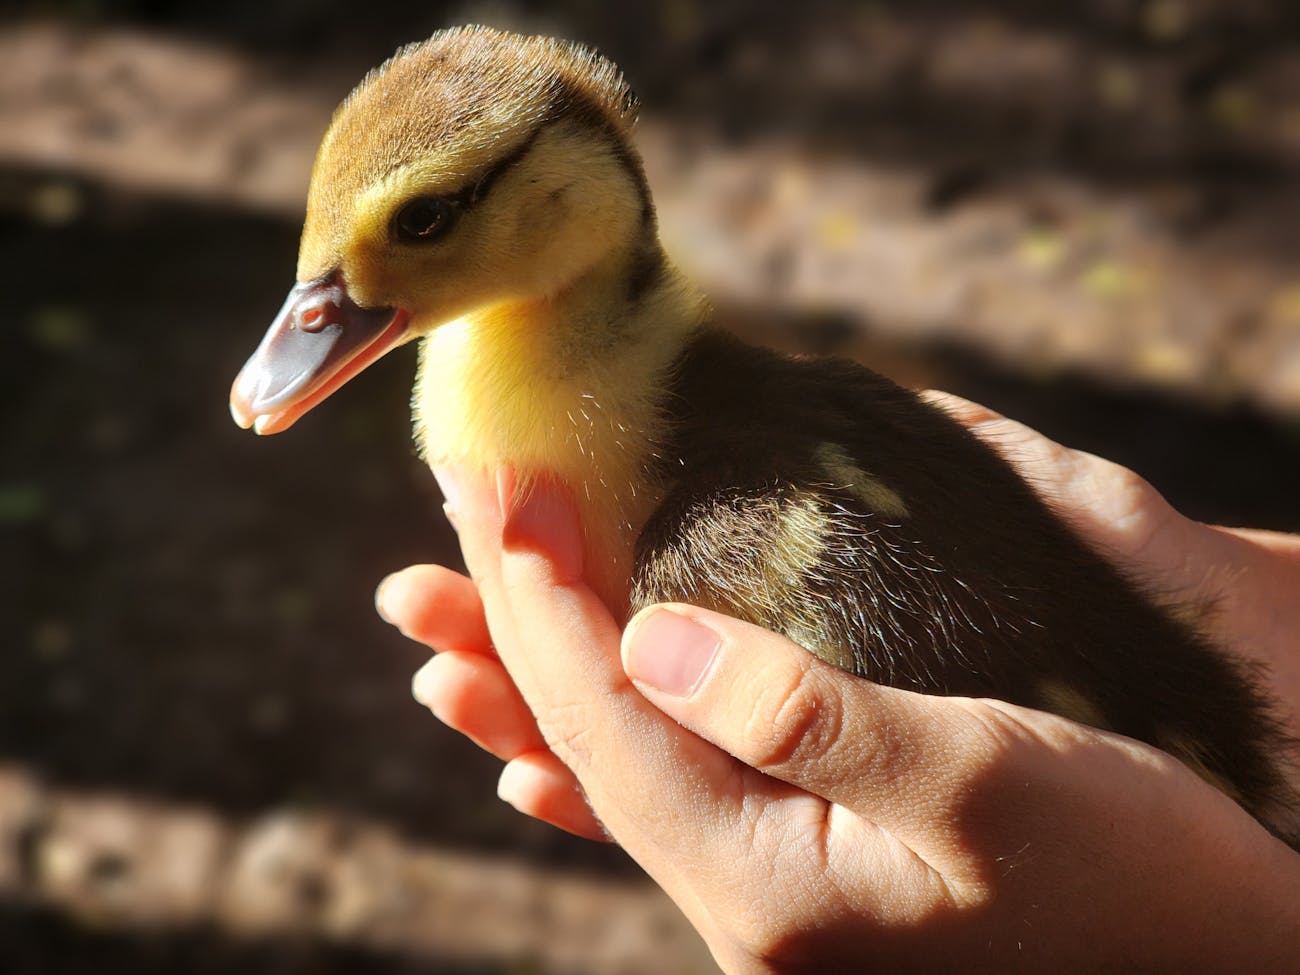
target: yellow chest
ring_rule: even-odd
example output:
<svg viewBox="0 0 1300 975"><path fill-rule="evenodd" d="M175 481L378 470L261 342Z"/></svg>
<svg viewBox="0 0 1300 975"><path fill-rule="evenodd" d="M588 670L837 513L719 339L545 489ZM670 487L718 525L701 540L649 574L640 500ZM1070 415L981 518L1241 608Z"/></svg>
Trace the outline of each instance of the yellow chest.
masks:
<svg viewBox="0 0 1300 975"><path fill-rule="evenodd" d="M548 343L524 322L480 318L448 322L423 340L413 403L416 439L426 462L475 469L513 468L521 491L539 477L554 477L570 489L583 527L587 578L616 614L625 610L633 544L660 497L649 473L660 424L656 393L663 372L645 361L645 357L576 356Z"/></svg>

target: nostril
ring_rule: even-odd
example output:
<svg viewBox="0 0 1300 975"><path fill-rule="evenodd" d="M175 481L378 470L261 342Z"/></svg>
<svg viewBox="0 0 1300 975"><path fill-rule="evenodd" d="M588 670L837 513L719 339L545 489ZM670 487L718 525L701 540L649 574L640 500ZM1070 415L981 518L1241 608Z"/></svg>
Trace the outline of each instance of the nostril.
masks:
<svg viewBox="0 0 1300 975"><path fill-rule="evenodd" d="M334 304L327 302L323 304L314 306L304 310L300 314L301 327L305 331L314 333L324 330L331 321L329 313L334 310Z"/></svg>

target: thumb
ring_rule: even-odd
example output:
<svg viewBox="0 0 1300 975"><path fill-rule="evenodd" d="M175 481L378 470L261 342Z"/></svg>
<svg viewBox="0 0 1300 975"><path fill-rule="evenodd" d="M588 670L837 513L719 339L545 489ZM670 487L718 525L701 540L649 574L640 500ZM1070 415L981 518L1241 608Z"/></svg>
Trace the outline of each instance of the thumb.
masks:
<svg viewBox="0 0 1300 975"><path fill-rule="evenodd" d="M998 742L991 741L985 703L963 698L938 698L879 685L831 666L780 635L714 612L688 605L664 604L643 609L625 629L622 644L623 667L641 693L680 724L726 751L745 764L813 794L852 809L905 840L932 834L934 823L954 813L943 805L964 792L963 784L972 771L997 758Z"/></svg>

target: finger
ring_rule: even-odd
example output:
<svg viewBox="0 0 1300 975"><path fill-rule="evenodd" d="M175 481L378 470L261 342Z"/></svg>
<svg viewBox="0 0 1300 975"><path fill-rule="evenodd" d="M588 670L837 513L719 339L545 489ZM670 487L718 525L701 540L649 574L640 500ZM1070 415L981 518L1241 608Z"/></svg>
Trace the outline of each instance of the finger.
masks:
<svg viewBox="0 0 1300 975"><path fill-rule="evenodd" d="M1006 419L999 419L973 427L971 431L995 448L1078 535L1104 557L1122 562L1130 568L1160 575L1176 567L1193 524L1178 513L1148 481L1125 467L1092 454L1062 446L1021 423Z"/></svg>
<svg viewBox="0 0 1300 975"><path fill-rule="evenodd" d="M1066 462L1075 452L1049 439L1026 425L1010 419L983 405L943 391L927 390L919 394L922 399L940 409L994 447L1009 461L1021 468L1021 473L1027 476L1044 473Z"/></svg>
<svg viewBox="0 0 1300 975"><path fill-rule="evenodd" d="M934 698L878 685L835 669L778 634L700 608L671 604L645 609L627 627L622 648L626 670L643 694L684 726L733 755L744 764L804 790L850 808L903 839L924 835L932 829L940 796L959 794L950 755L979 754L988 748L986 726L968 718L952 698Z"/></svg>
<svg viewBox="0 0 1300 975"><path fill-rule="evenodd" d="M504 650L503 660L541 721L551 747L580 774L598 755L603 762L608 746L622 752L614 762L650 760L656 747L645 740L646 724L660 724L664 718L638 695L624 674L617 654L621 632L614 618L582 578L583 560L575 513L566 492L555 484L538 484L504 517L498 598L509 603L518 631L564 635L564 644L538 654L536 645L514 645Z"/></svg>
<svg viewBox="0 0 1300 975"><path fill-rule="evenodd" d="M610 838L584 798L578 781L571 771L552 753L543 749L521 755L506 765L498 782L498 795L520 812L580 836L601 842L611 842Z"/></svg>
<svg viewBox="0 0 1300 975"><path fill-rule="evenodd" d="M480 583L494 628L501 617L513 634L531 634L531 639L497 639L501 659L531 709L550 749L573 771L598 815L635 857L641 851L655 861L666 861L668 849L697 858L705 840L682 827L683 809L711 819L735 819L760 809L765 795L763 786L746 796L738 786L741 769L732 757L690 734L639 694L625 675L619 657L620 626L582 578L583 556L576 515L566 490L552 483L539 483L512 501L499 536L496 575L487 572ZM469 524L461 505L462 544L478 545L479 528ZM719 862L740 854L724 840L715 853ZM492 564L491 552L481 552L480 565Z"/></svg>
<svg viewBox="0 0 1300 975"><path fill-rule="evenodd" d="M956 395L928 390L921 397L946 411L994 449L1093 546L1105 556L1119 556L1149 571L1164 572L1187 539L1190 524L1170 506L1153 486L1129 469L1089 453L1061 445L1029 427Z"/></svg>
<svg viewBox="0 0 1300 975"><path fill-rule="evenodd" d="M415 674L412 683L412 694L442 721L497 757L509 761L526 752L544 748L545 744L534 718L506 671L497 660L472 652L446 651L434 657Z"/></svg>
<svg viewBox="0 0 1300 975"><path fill-rule="evenodd" d="M418 565L406 568L385 578L376 591L376 608L382 617L396 626L405 636L439 650L457 650L490 655L494 653L480 597L473 583L462 575L439 565Z"/></svg>
<svg viewBox="0 0 1300 975"><path fill-rule="evenodd" d="M1002 415L983 405L945 391L929 389L917 393L922 400L941 409L962 424L968 426L1004 419Z"/></svg>
<svg viewBox="0 0 1300 975"><path fill-rule="evenodd" d="M455 522L459 543L471 578L477 586L485 579L495 577L499 571L499 548L502 516L497 473L484 468L437 465L432 470L447 500L446 509Z"/></svg>

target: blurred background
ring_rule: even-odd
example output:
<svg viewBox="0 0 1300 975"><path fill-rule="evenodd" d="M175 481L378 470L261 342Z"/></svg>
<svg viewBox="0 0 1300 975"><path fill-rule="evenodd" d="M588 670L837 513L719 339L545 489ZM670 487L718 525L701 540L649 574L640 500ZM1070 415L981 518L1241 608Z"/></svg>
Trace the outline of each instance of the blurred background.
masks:
<svg viewBox="0 0 1300 975"><path fill-rule="evenodd" d="M374 616L370 595L382 575L409 562L457 560L434 484L409 447L410 349L381 362L286 435L262 440L236 429L225 411L228 385L290 288L309 165L332 108L373 63L440 27L472 20L592 42L622 65L646 106L639 134L670 250L713 295L721 320L754 338L791 348L850 354L908 384L947 387L1140 471L1188 513L1206 520L1300 531L1300 8L1283 0L1126 0L852 3L429 3L264 1L254 4L10 0L0 18L0 285L5 311L0 377L0 620L0 968L7 972L712 972L707 954L673 908L622 855L525 820L494 799L497 766L409 701L409 677L423 657Z"/></svg>

